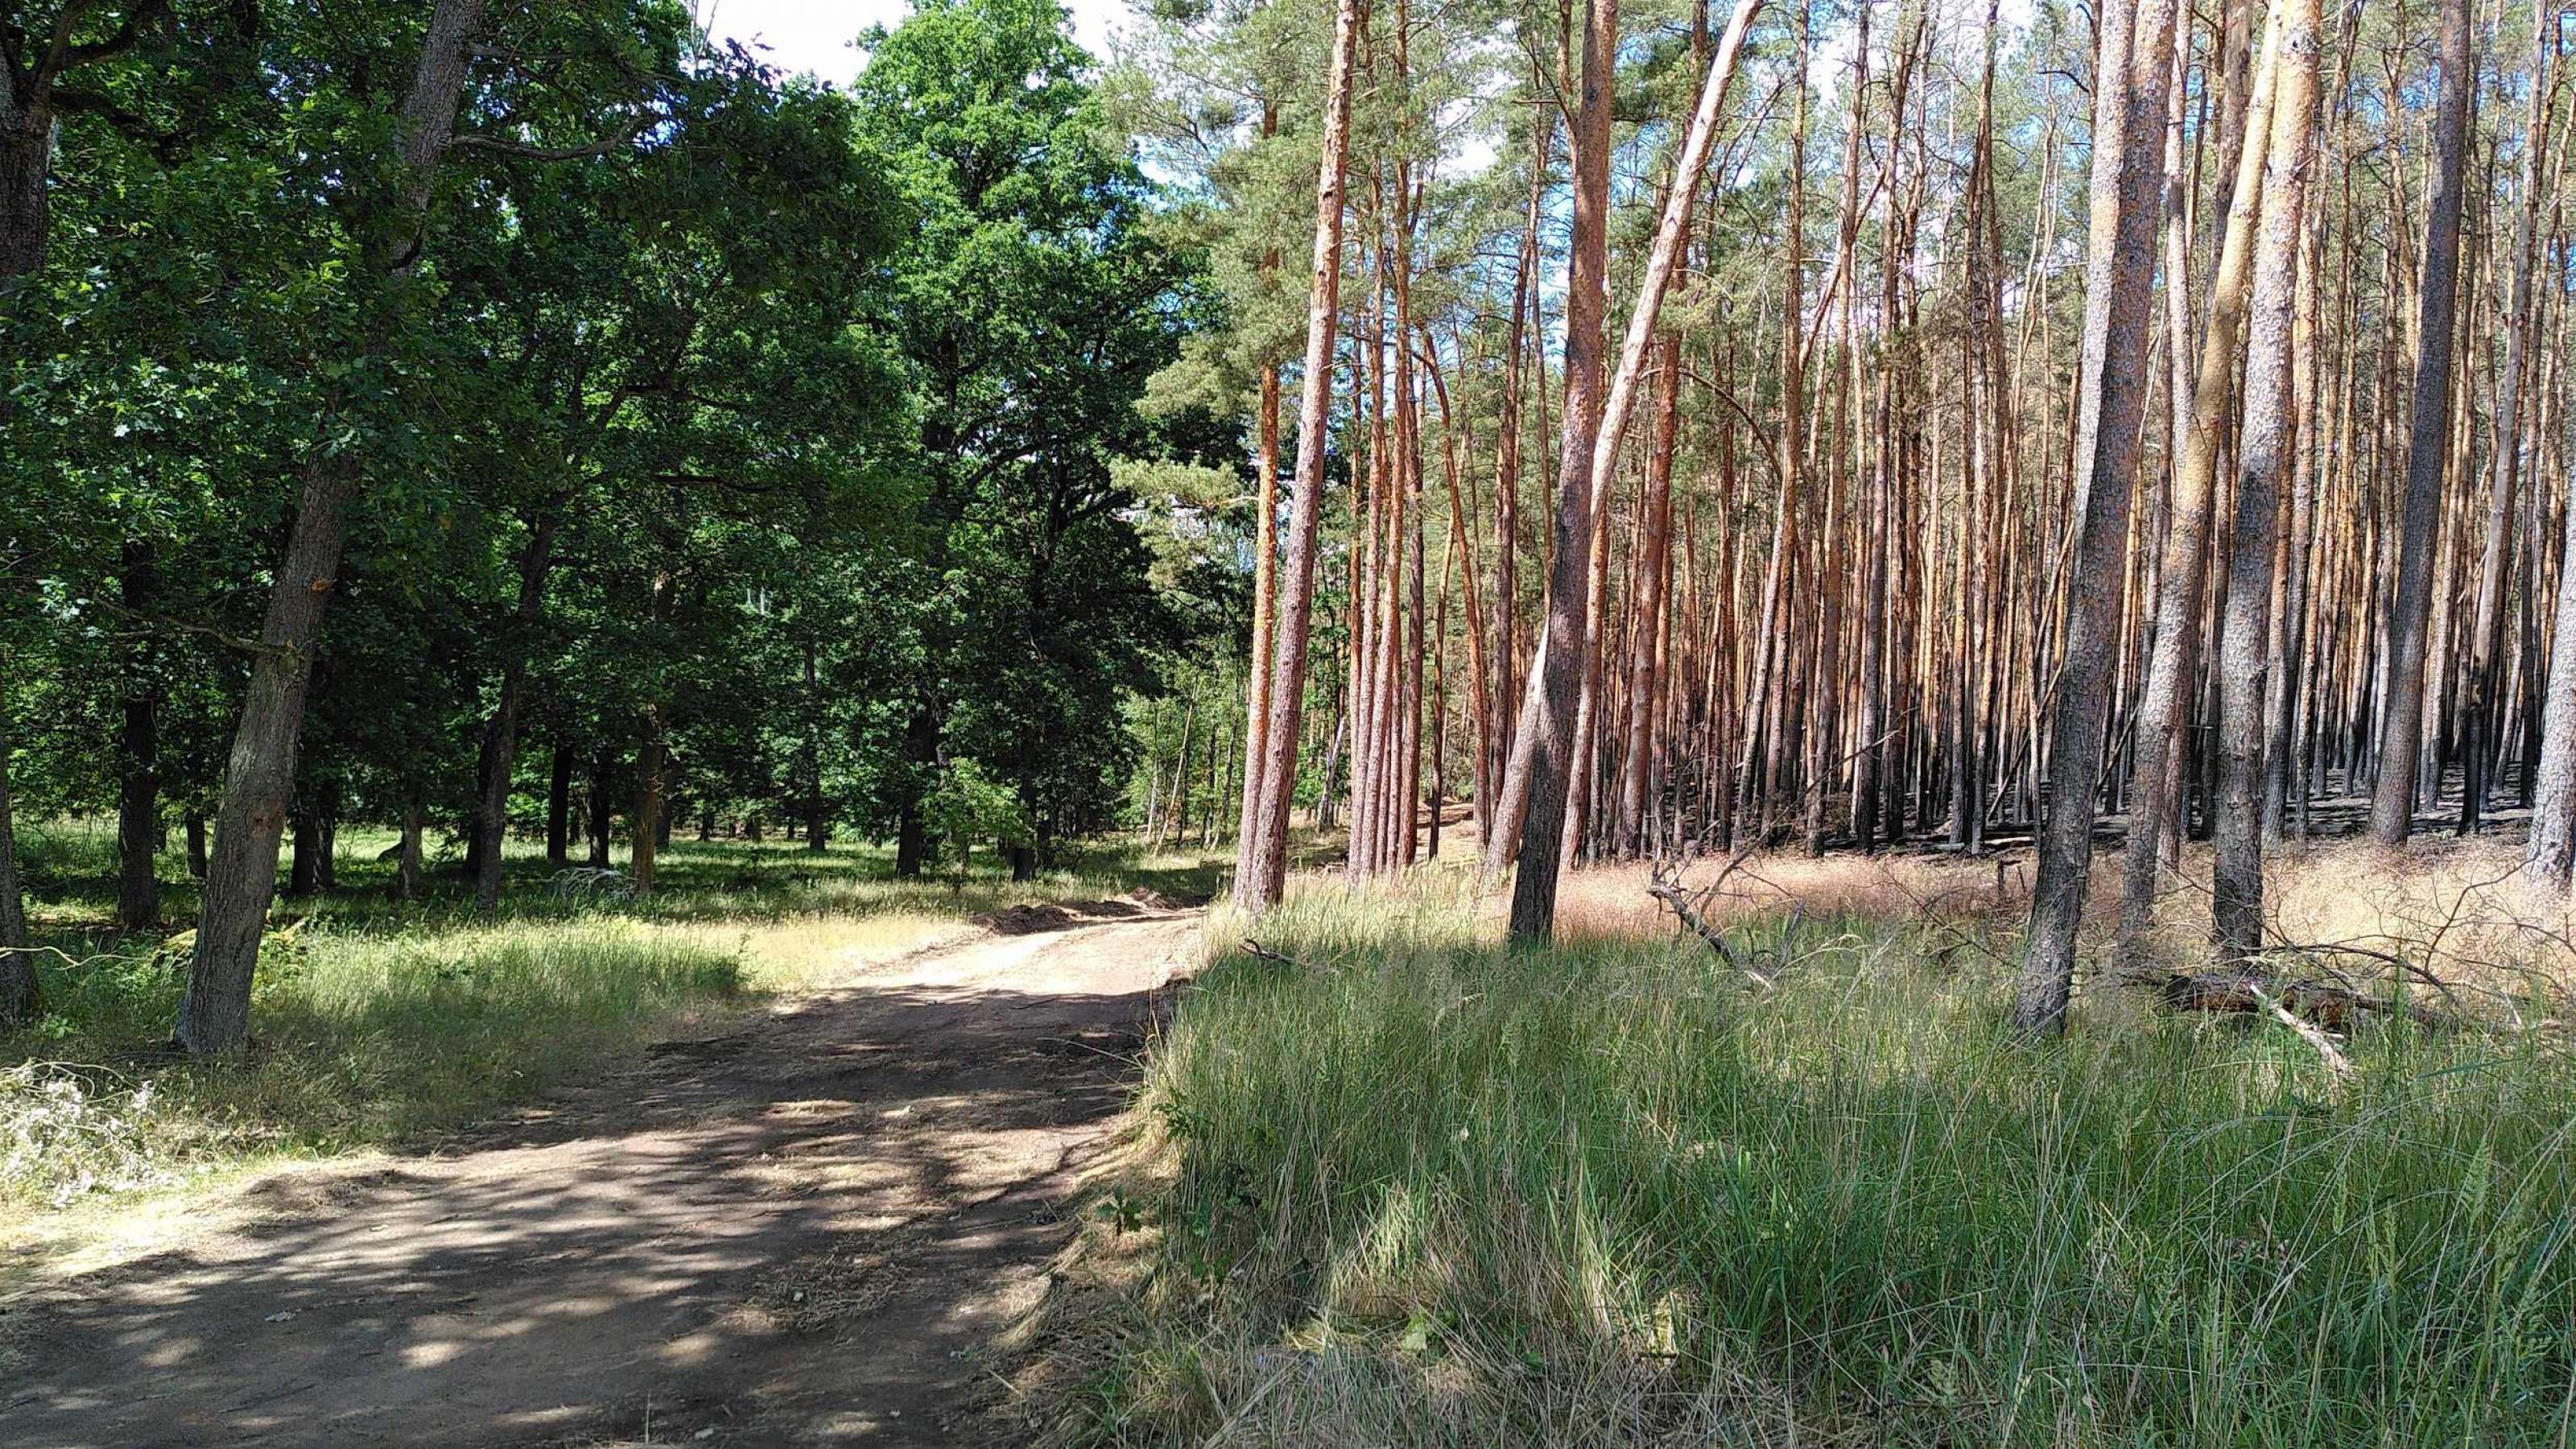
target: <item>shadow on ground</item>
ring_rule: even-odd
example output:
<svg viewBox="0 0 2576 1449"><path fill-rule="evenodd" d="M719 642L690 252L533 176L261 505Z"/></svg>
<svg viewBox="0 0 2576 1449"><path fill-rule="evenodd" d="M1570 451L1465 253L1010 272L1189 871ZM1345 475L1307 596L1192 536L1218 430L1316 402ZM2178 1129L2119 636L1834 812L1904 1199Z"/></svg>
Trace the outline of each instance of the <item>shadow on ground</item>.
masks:
<svg viewBox="0 0 2576 1449"><path fill-rule="evenodd" d="M253 1187L251 1225L61 1285L0 1318L20 1357L0 1406L0 1443L29 1448L238 1444L503 1445L614 1442L946 1444L971 1441L986 1342L1044 1291L1046 1264L1071 1231L1055 1206L1123 1103L1156 988L1188 918L1151 915L1052 934L980 939L907 965L899 975L829 991L728 1035L663 1044L644 1065L444 1148L371 1171L286 1173Z"/></svg>

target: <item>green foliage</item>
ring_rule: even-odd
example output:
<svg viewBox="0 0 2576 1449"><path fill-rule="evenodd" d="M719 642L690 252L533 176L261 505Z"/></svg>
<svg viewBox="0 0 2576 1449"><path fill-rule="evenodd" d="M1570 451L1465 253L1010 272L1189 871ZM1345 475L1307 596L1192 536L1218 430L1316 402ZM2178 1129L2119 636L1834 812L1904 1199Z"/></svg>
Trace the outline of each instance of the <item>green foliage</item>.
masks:
<svg viewBox="0 0 2576 1449"><path fill-rule="evenodd" d="M1147 420L1132 406L1196 315L1200 261L1097 100L1058 7L1012 0L936 5L873 40L869 73L848 93L781 76L703 37L673 0L491 9L474 50L457 143L435 166L424 219L396 152L397 102L419 52L427 7L367 2L330 13L179 3L135 47L84 65L80 102L62 110L43 268L10 283L0 323L0 693L21 820L111 809L138 764L117 742L139 708L158 728L157 805L203 815L214 807L283 532L316 470L347 468L358 486L304 719L295 810L314 822L428 820L432 859L466 832L505 698L518 717L512 823L540 827L556 752L571 760L578 806L632 819L643 742L663 742L668 814L891 835L918 818L944 757L980 760L1049 852L1114 820L1134 750L1116 721L1190 626L1167 605L1120 469L1132 460L1224 456L1233 433L1194 409Z"/></svg>
<svg viewBox="0 0 2576 1449"><path fill-rule="evenodd" d="M1014 790L990 776L981 765L969 758L952 759L941 772L939 783L924 800L923 812L939 837L957 846L956 870L964 871L975 841L982 840L1004 847L1028 844L1030 825Z"/></svg>
<svg viewBox="0 0 2576 1449"><path fill-rule="evenodd" d="M2364 1078L2340 1097L2303 1042L2272 1026L2180 1020L2081 1033L2043 1051L2006 1039L2002 972L1937 965L1898 927L1844 920L1798 926L1784 989L1761 995L1690 940L1505 953L1473 943L1456 900L1310 897L1263 922L1262 940L1303 964L1227 959L1200 980L1156 1064L1147 1101L1171 1137L1179 1174L1156 1205L1165 1325L1146 1332L1092 1418L1103 1442L1182 1441L1270 1377L1279 1383L1243 1427L1249 1441L1656 1443L1732 1434L1763 1443L1858 1434L1889 1443L2265 1444L2555 1442L2576 1380L2565 1324L2576 1309L2576 1159L2567 1150L2567 1067L2545 1053L2374 1031L2353 1046ZM1203 1391L1175 1385L1155 1355L1189 1354Z"/></svg>

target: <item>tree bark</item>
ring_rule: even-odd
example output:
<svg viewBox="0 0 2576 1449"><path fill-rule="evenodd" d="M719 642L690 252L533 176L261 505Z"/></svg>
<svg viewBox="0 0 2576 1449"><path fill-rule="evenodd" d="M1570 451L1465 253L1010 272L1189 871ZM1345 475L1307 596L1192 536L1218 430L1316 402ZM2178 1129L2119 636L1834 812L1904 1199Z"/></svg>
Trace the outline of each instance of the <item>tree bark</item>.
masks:
<svg viewBox="0 0 2576 1449"><path fill-rule="evenodd" d="M398 902L410 902L419 899L423 872L423 813L418 802L407 804L402 815L396 857L397 868L389 890L390 898Z"/></svg>
<svg viewBox="0 0 2576 1449"><path fill-rule="evenodd" d="M2284 0L2275 8L2270 113L2248 122L2266 126L2262 228L2254 270L2234 539L2218 659L2220 779L2214 828L2218 852L2213 878L2215 936L2223 960L2241 959L2261 951L2263 934L2262 858L2266 687L2281 480L2292 446L2302 444L2292 356L2306 188L2309 182L2320 55L2320 0ZM2250 133L2245 150L2257 149Z"/></svg>
<svg viewBox="0 0 2576 1449"><path fill-rule="evenodd" d="M2032 913L2013 1021L2024 1034L2062 1032L2074 972L2077 937L2089 884L2095 799L2118 635L2118 618L2139 431L2144 411L2161 147L2174 28L2173 0L2108 0L2100 8L2085 326L2077 426L2073 556L2065 591L2062 656L2048 749L2053 789L2040 824Z"/></svg>
<svg viewBox="0 0 2576 1449"><path fill-rule="evenodd" d="M1278 364L1265 362L1260 370L1254 592L1248 677L1243 785L1239 811L1237 869L1239 877L1249 863L1248 854L1257 831L1263 772L1266 765L1276 607L1278 537L1280 377Z"/></svg>
<svg viewBox="0 0 2576 1449"><path fill-rule="evenodd" d="M542 616L546 583L552 565L556 518L550 508L532 526L521 555L519 591L504 648L508 651L493 713L485 726L480 753L479 789L474 818L475 908L487 914L497 909L503 877L503 851L513 779L519 720L526 694L530 635Z"/></svg>
<svg viewBox="0 0 2576 1449"><path fill-rule="evenodd" d="M2504 623L2504 598L2511 555L2513 504L2520 463L2520 419L2526 338L2532 325L2536 225L2548 131L2550 80L2546 68L2556 25L2550 0L2536 0L2533 11L2535 36L2528 77L2529 97L2523 140L2523 167L2509 262L2511 273L2504 315L2505 340L2493 405L2489 503L2472 642L2470 729L2464 764L2461 828L2475 830L2486 803L2489 763L2496 753L2504 717L2500 658Z"/></svg>
<svg viewBox="0 0 2576 1449"><path fill-rule="evenodd" d="M1545 941L1552 935L1556 877L1561 862L1580 707L1589 660L1586 650L1595 493L1592 468L1601 427L1610 136L1617 48L1617 0L1586 0L1578 103L1571 122L1572 216L1565 308L1564 397L1545 620L1515 734L1527 756L1527 782L1509 926L1512 939Z"/></svg>
<svg viewBox="0 0 2576 1449"><path fill-rule="evenodd" d="M324 890L322 864L325 849L323 841L323 821L319 809L309 802L300 802L290 817L292 836L291 860L286 894L291 897L308 897Z"/></svg>
<svg viewBox="0 0 2576 1449"><path fill-rule="evenodd" d="M2151 915L2167 836L2180 833L2177 805L2191 704L2199 673L2199 637L2220 463L2247 306L2247 288L2255 263L2255 229L2266 205L2265 147L2281 43L2276 9L2248 107L2247 135L2242 139L2192 398L2184 453L2174 470L2167 530L2162 549L2153 651L2135 728L2133 777L2120 924L2124 958L2133 958Z"/></svg>
<svg viewBox="0 0 2576 1449"><path fill-rule="evenodd" d="M550 768L547 815L546 860L549 868L559 870L568 864L570 839L571 791L574 756L570 747L559 741L553 747Z"/></svg>
<svg viewBox="0 0 2576 1449"><path fill-rule="evenodd" d="M19 95L21 81L16 64L8 64L0 78L0 286L38 271L46 247L48 224L47 187L54 123L48 98Z"/></svg>
<svg viewBox="0 0 2576 1449"><path fill-rule="evenodd" d="M176 1033L180 1045L199 1055L235 1050L247 1042L250 988L269 906L275 893L277 856L294 790L299 732L324 606L336 581L347 503L356 482L343 457L311 462L285 561L277 572L230 758L205 881L196 942Z"/></svg>
<svg viewBox="0 0 2576 1449"><path fill-rule="evenodd" d="M614 808L608 758L604 752L594 758L587 787L587 844L586 863L593 868L606 869L611 861Z"/></svg>
<svg viewBox="0 0 2576 1449"><path fill-rule="evenodd" d="M1265 756L1260 768L1259 807L1239 861L1235 891L1236 906L1255 913L1277 902L1284 891L1289 813L1294 791L1327 447L1335 322L1338 317L1345 179L1352 91L1351 78L1358 23L1358 0L1337 0L1332 56L1327 77L1300 407L1293 511L1286 548L1287 575L1278 602Z"/></svg>
<svg viewBox="0 0 2576 1449"><path fill-rule="evenodd" d="M235 1050L247 1043L251 986L275 879L278 845L292 791L305 698L325 605L337 576L349 503L359 483L348 455L309 459L285 560L277 571L231 756L188 983L180 1008L176 1039L198 1056ZM472 41L483 24L483 0L437 0L400 118L400 155L411 181L404 208L415 217L426 215L434 171L452 138ZM417 260L417 239L399 243L385 270L398 278Z"/></svg>
<svg viewBox="0 0 2576 1449"><path fill-rule="evenodd" d="M1662 697L1661 660L1655 623L1662 613L1670 577L1671 476L1679 422L1680 338L1668 333L1663 340L1658 370L1660 379L1654 437L1648 459L1637 584L1631 595L1626 727L1617 818L1618 849L1632 859L1645 849L1658 713Z"/></svg>
<svg viewBox="0 0 2576 1449"><path fill-rule="evenodd" d="M1742 0L1704 79L1626 331L1616 371L1597 402L1605 305L1610 116L1618 35L1616 0L1593 0L1583 49L1582 106L1577 117L1573 248L1567 293L1566 392L1548 616L1540 664L1523 705L1521 731L1538 731L1510 920L1514 940L1543 942L1551 938L1579 696L1584 672L1589 666L1587 604L1593 512L1606 505L1606 489L1664 299L1669 290L1737 54L1761 0Z"/></svg>
<svg viewBox="0 0 2576 1449"><path fill-rule="evenodd" d="M2428 620L2431 613L2443 477L2451 445L2452 358L2454 347L2460 230L2470 96L2474 88L2468 0L2441 0L2437 47L2440 81L2433 131L2432 174L2417 292L2417 348L2398 571L2390 618L2391 644L2388 691L2370 823L2373 838L2386 845L2402 844L2409 835L2416 802L2423 739Z"/></svg>
<svg viewBox="0 0 2576 1449"><path fill-rule="evenodd" d="M634 807L629 821L630 843L629 881L636 898L650 897L653 889L658 852L667 839L665 815L667 750L662 707L657 703L646 708L643 740L639 749Z"/></svg>
<svg viewBox="0 0 2576 1449"><path fill-rule="evenodd" d="M0 711L0 1026L14 1026L32 1020L39 1007L36 959L31 950L14 842L13 802L9 772L10 734L5 711Z"/></svg>

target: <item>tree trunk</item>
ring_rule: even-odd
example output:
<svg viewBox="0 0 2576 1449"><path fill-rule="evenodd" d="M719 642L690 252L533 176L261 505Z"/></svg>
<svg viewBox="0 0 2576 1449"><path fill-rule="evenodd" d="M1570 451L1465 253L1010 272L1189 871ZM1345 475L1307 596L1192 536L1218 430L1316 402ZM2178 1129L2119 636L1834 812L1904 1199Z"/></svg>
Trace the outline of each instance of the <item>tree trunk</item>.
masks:
<svg viewBox="0 0 2576 1449"><path fill-rule="evenodd" d="M292 853L286 894L292 897L307 897L322 891L323 825L319 809L307 802L291 812Z"/></svg>
<svg viewBox="0 0 2576 1449"><path fill-rule="evenodd" d="M2235 960L2261 951L2263 931L2262 850L2266 687L2281 478L2293 445L2304 446L2293 383L2293 346L2306 187L2312 170L2311 140L2318 93L2320 0L2283 0L2275 9L2269 116L2258 105L2249 126L2265 126L2262 229L2254 273L2235 525L2218 665L2220 779L2214 825L2218 853L2213 878L2215 935L2222 959ZM2249 132L2247 154L2258 148Z"/></svg>
<svg viewBox="0 0 2576 1449"><path fill-rule="evenodd" d="M822 733L824 728L817 644L808 639L803 650L805 705L808 712L802 767L804 794L803 806L806 850L817 855L828 850L832 830L829 806L823 784ZM705 840L712 832L713 803L706 807L708 824L700 837Z"/></svg>
<svg viewBox="0 0 2576 1449"><path fill-rule="evenodd" d="M188 869L192 878L202 881L208 872L208 836L206 819L202 813L192 809L186 813L184 825Z"/></svg>
<svg viewBox="0 0 2576 1449"><path fill-rule="evenodd" d="M2540 730L2541 751L2535 780L2533 814L2527 849L2526 871L2534 880L2563 894L2576 884L2576 505L2563 510L2560 579ZM0 898L0 909L5 909L9 898Z"/></svg>
<svg viewBox="0 0 2576 1449"><path fill-rule="evenodd" d="M1254 579L1242 792L1238 814L1238 877L1246 868L1257 821L1267 743L1277 579L1280 410L1280 369L1276 361L1264 360L1259 369L1258 437ZM1265 100L1261 133L1266 137L1276 133L1276 104ZM1275 272L1278 259L1274 250L1263 257L1263 272Z"/></svg>
<svg viewBox="0 0 2576 1449"><path fill-rule="evenodd" d="M2409 835L2416 802L2424 731L2425 675L2443 476L2451 445L2452 358L2454 347L2460 229L2470 96L2475 87L2468 0L2441 0L2438 37L2439 95L2433 126L2432 173L2418 288L2417 348L2399 562L2390 617L2391 645L2388 692L2370 824L2372 836L2385 845L2402 844Z"/></svg>
<svg viewBox="0 0 2576 1449"><path fill-rule="evenodd" d="M1632 623L1628 664L1627 713L1617 820L1620 853L1632 859L1645 849L1657 719L1662 693L1655 622L1661 614L1670 577L1671 472L1678 433L1680 382L1680 338L1668 333L1661 346L1660 383L1654 438L1648 461L1640 559L1630 605Z"/></svg>
<svg viewBox="0 0 2576 1449"><path fill-rule="evenodd" d="M553 746L550 769L547 814L546 860L550 869L561 870L568 864L570 839L571 791L574 755L569 745L559 742Z"/></svg>
<svg viewBox="0 0 2576 1449"><path fill-rule="evenodd" d="M1358 0L1337 0L1334 39L1327 79L1305 349L1301 379L1298 445L1292 516L1286 550L1287 575L1277 603L1264 758L1259 766L1259 807L1245 833L1235 886L1236 906L1255 913L1278 901L1284 891L1289 813L1294 792L1327 448L1334 334L1339 302L1345 178L1352 93L1352 67L1358 27ZM1247 788L1255 772L1246 770Z"/></svg>
<svg viewBox="0 0 2576 1449"><path fill-rule="evenodd" d="M662 706L656 703L645 710L644 738L639 749L634 807L630 820L630 880L633 894L640 899L652 894L657 855L665 840L666 771L667 753Z"/></svg>
<svg viewBox="0 0 2576 1449"><path fill-rule="evenodd" d="M1571 265L1567 291L1566 394L1547 627L1532 685L1524 700L1520 730L1537 733L1509 927L1514 940L1543 942L1551 938L1580 695L1592 625L1587 617L1593 513L1607 505L1606 487L1673 274L1737 54L1761 0L1742 0L1704 79L1606 396L1601 393L1611 106L1618 35L1616 0L1593 0L1584 42L1581 108L1575 130L1576 175Z"/></svg>
<svg viewBox="0 0 2576 1449"><path fill-rule="evenodd" d="M1603 425L1602 382L1611 119L1617 46L1617 0L1587 0L1578 103L1572 124L1573 194L1565 309L1564 395L1546 617L1542 636L1516 733L1528 739L1528 784L1509 925L1515 941L1550 939L1581 693L1589 663L1585 649L1594 507L1593 456Z"/></svg>
<svg viewBox="0 0 2576 1449"><path fill-rule="evenodd" d="M2534 318L2532 294L2536 227L2548 140L2550 79L2546 67L2557 25L2550 0L2536 0L2533 11L2535 34L2528 78L2529 96L2523 139L2523 167L2509 264L2511 273L2503 320L2505 340L2493 405L2489 505L2473 636L2469 741L2465 753L2461 824L2463 831L2475 829L2485 805L2489 762L2496 755L2505 718L2499 653L2503 637L2505 581L2511 558L2513 503L2520 462L2520 419L2526 339Z"/></svg>
<svg viewBox="0 0 2576 1449"><path fill-rule="evenodd" d="M594 759L587 790L587 864L593 868L604 869L610 866L614 810L608 759L604 753Z"/></svg>
<svg viewBox="0 0 2576 1449"><path fill-rule="evenodd" d="M336 580L349 504L358 484L350 456L309 459L285 559L276 575L232 752L191 966L175 1034L183 1048L200 1055L238 1050L248 1039L250 993L268 907L274 893L277 852L292 788L305 697L327 597ZM415 219L427 211L433 173L453 134L471 42L483 23L483 0L437 0L400 118L400 152L412 182L404 206ZM385 270L400 277L417 261L417 239L399 243Z"/></svg>
<svg viewBox="0 0 2576 1449"><path fill-rule="evenodd" d="M345 508L355 484L345 458L317 459L308 469L303 498L291 531L288 554L276 577L230 758L204 888L197 936L177 1029L178 1042L194 1055L232 1051L247 1042L249 995L267 912L276 888L276 858L293 794L304 701L325 604L334 585L343 538Z"/></svg>
<svg viewBox="0 0 2576 1449"><path fill-rule="evenodd" d="M906 802L899 808L896 837L896 855L894 871L896 879L919 879L927 860L927 830L918 800Z"/></svg>
<svg viewBox="0 0 2576 1449"><path fill-rule="evenodd" d="M48 170L53 138L53 117L49 105L23 105L13 93L20 81L14 60L8 74L0 75L0 286L38 271L46 245L48 222Z"/></svg>
<svg viewBox="0 0 2576 1449"><path fill-rule="evenodd" d="M2265 147L2281 42L2277 9L2247 109L2249 131L2241 143L2191 402L2183 456L2174 470L2167 530L2157 571L2159 593L2151 660L2134 732L2133 790L2125 858L2121 918L2124 959L2133 959L2152 912L2165 845L2186 823L2176 811L2191 705L2199 674L2199 639L2217 481L2254 262L2255 229L2266 203Z"/></svg>
<svg viewBox="0 0 2576 1449"><path fill-rule="evenodd" d="M529 637L542 615L546 581L552 565L556 520L551 511L534 522L521 554L519 591L503 648L507 652L495 707L483 733L479 758L478 791L470 850L475 866L475 908L488 914L497 908L503 876L503 851L514 770L519 718L527 687L527 660L532 641Z"/></svg>
<svg viewBox="0 0 2576 1449"><path fill-rule="evenodd" d="M41 266L47 231L47 170L52 142L52 119L48 107L23 103L17 92L19 73L15 59L0 66L0 297L6 297L16 279L32 276ZM0 719L0 1027L31 1020L38 1006L35 958L29 952L8 779L9 731Z"/></svg>
<svg viewBox="0 0 2576 1449"><path fill-rule="evenodd" d="M389 890L390 898L398 902L410 902L419 899L422 881L422 856L423 813L418 802L407 804L402 816L396 857L397 869Z"/></svg>
<svg viewBox="0 0 2576 1449"><path fill-rule="evenodd" d="M2138 438L2147 387L2161 146L2174 30L2173 0L2107 0L2100 8L2082 382L2078 401L2073 551L2065 592L2062 652L2048 751L2053 787L2040 824L2031 921L2014 1021L2025 1034L2062 1031L2090 871L2095 800L2113 667Z"/></svg>

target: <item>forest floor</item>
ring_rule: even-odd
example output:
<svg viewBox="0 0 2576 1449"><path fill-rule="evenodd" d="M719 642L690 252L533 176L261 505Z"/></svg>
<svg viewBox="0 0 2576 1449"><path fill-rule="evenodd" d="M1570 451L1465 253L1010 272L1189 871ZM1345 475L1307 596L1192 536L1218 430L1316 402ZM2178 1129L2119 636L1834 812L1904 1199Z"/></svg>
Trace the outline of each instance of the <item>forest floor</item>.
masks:
<svg viewBox="0 0 2576 1449"><path fill-rule="evenodd" d="M826 974L762 1015L725 1020L717 1034L658 1043L644 1061L426 1150L271 1173L188 1212L191 1223L152 1250L24 1292L0 1317L0 1442L23 1446L735 1443L945 1444L974 1440L980 1409L1006 1388L986 1356L993 1336L1045 1293L1051 1261L1073 1233L1063 1203L1128 1102L1139 1048L1166 982L1196 958L1197 917L1150 896L1014 908L973 936Z"/></svg>

